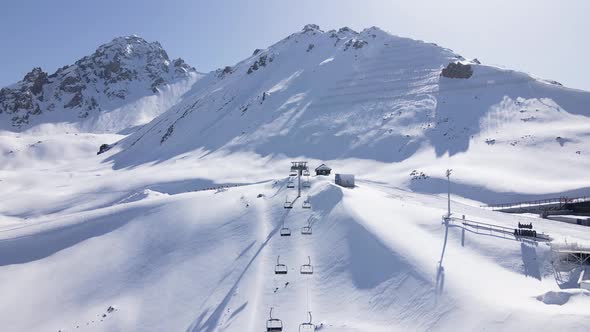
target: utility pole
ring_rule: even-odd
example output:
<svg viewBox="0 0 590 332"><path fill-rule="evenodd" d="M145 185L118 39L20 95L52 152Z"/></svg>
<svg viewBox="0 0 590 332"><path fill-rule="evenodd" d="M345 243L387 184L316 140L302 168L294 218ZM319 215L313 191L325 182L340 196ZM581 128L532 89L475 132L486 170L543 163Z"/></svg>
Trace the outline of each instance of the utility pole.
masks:
<svg viewBox="0 0 590 332"><path fill-rule="evenodd" d="M452 169L448 169L446 170L446 174L448 185L448 208L447 219L450 219L451 214L450 195L451 189L450 182L450 178L452 171Z"/></svg>

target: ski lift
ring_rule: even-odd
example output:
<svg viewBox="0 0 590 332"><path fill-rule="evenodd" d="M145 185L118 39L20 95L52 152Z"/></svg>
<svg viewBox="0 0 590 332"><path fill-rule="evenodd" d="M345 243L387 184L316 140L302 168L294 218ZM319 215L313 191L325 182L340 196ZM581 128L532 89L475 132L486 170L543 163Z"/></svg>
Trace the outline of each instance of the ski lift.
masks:
<svg viewBox="0 0 590 332"><path fill-rule="evenodd" d="M304 179L304 182L302 184L303 187L308 188L311 186L310 180L309 179L309 175L305 181Z"/></svg>
<svg viewBox="0 0 590 332"><path fill-rule="evenodd" d="M309 275L313 274L313 267L311 264L311 260L309 255L308 258L308 264L306 264L302 265L300 269L300 273L303 274Z"/></svg>
<svg viewBox="0 0 590 332"><path fill-rule="evenodd" d="M293 206L293 202L288 199L288 195L286 198L286 200L284 204L284 208L287 209L291 209Z"/></svg>
<svg viewBox="0 0 590 332"><path fill-rule="evenodd" d="M310 174L309 170L308 169L304 169L302 173L303 176L309 176Z"/></svg>
<svg viewBox="0 0 590 332"><path fill-rule="evenodd" d="M275 267L275 274L287 274L288 270L286 265L285 264L281 264L279 261L280 256L277 256L277 263Z"/></svg>
<svg viewBox="0 0 590 332"><path fill-rule="evenodd" d="M302 207L307 209L311 208L311 205L309 195L306 200L303 203Z"/></svg>
<svg viewBox="0 0 590 332"><path fill-rule="evenodd" d="M312 233L311 216L308 220L308 225L303 227L302 226L301 233L303 235L311 235Z"/></svg>
<svg viewBox="0 0 590 332"><path fill-rule="evenodd" d="M292 167L290 171L289 176L294 177L292 176L297 176L298 174L297 170Z"/></svg>
<svg viewBox="0 0 590 332"><path fill-rule="evenodd" d="M294 182L292 178L290 178L287 184L287 188L295 188Z"/></svg>
<svg viewBox="0 0 590 332"><path fill-rule="evenodd" d="M281 320L276 318L273 318L272 315L273 308L271 306L269 316L270 316L266 323L266 331L269 332L273 332L282 331L283 329L283 325Z"/></svg>
<svg viewBox="0 0 590 332"><path fill-rule="evenodd" d="M307 322L305 322L299 325L299 332L310 332L315 331L315 326L312 322L312 317L311 312L308 311L309 321Z"/></svg>
<svg viewBox="0 0 590 332"><path fill-rule="evenodd" d="M280 230L280 236L291 236L291 230L283 224L283 226Z"/></svg>

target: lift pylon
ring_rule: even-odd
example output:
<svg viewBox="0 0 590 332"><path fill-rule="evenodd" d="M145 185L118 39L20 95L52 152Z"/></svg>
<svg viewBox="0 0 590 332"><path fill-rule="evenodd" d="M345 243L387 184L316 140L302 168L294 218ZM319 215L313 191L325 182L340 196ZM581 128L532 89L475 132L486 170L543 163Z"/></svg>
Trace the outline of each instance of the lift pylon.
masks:
<svg viewBox="0 0 590 332"><path fill-rule="evenodd" d="M309 169L307 165L307 162L303 161L293 161L290 170L291 172L295 172L297 173L298 181L298 194L297 198L301 196L301 187L302 189L301 180L301 175L305 172L309 173Z"/></svg>

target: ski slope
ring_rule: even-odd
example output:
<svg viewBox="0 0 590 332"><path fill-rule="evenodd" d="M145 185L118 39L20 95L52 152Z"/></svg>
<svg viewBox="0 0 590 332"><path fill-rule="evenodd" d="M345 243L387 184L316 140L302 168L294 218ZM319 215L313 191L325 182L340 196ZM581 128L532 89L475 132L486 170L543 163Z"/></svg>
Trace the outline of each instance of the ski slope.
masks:
<svg viewBox="0 0 590 332"><path fill-rule="evenodd" d="M229 68L164 87L156 94L96 116L103 119L87 127L80 123L49 121L24 130L0 132L0 324L2 331L264 331L271 307L287 331L297 331L310 312L318 331L476 331L483 330L586 331L590 325L590 292L576 288L577 272L557 276L549 244L490 233L441 221L447 210L445 170L452 168L452 216L513 229L520 223L533 223L537 231L550 235L555 243L590 244L588 228L526 215L512 215L481 208L481 204L587 194L590 189L588 130L590 93L550 84L524 73L478 64L437 45L394 36L373 27L358 33L348 29L324 32L316 26L309 26ZM312 168L326 162L335 172L355 174L356 188L335 186L333 177L314 177L290 210L283 207L286 197L293 199L297 190L286 188L291 160L306 160ZM452 60L472 64L475 75L464 81L439 76L440 70ZM274 274L277 257L289 268L286 275ZM314 271L311 276L298 273L310 256ZM115 143L109 151L96 156L100 144ZM300 234L312 217L312 235ZM279 236L284 224L293 232L290 237ZM309 194L312 209L301 207Z"/></svg>
<svg viewBox="0 0 590 332"><path fill-rule="evenodd" d="M286 195L294 196L296 190L286 188L287 160L276 164L277 172L286 176L265 179L266 173L248 175L258 181L224 190L192 191L213 186L192 178L188 167L194 161L157 165L144 169L114 171L106 166L75 174L75 186L66 209L40 210L40 205L52 206L56 203L25 200L10 210L3 204L2 216L11 216L13 223L3 224L0 277L3 296L0 318L7 331L50 330L125 331L261 331L271 306L275 316L283 320L286 330L296 330L310 309L315 322L326 331L456 330L459 319L463 330L497 329L510 331L524 326L537 330L553 330L559 327L582 331L590 323L587 311L590 300L588 293L560 288L553 275L549 246L468 233L462 241L460 228L442 225L441 217L446 211L446 199L360 179L355 189L337 188L330 178L316 177L302 195L311 195L311 210L301 208L301 197L290 211L282 208ZM558 241L588 241L585 228L548 220L502 214L453 201L454 214L509 227L532 220L538 230L550 234ZM553 291L569 299L561 305L549 305L540 300ZM278 254L289 269L287 275L276 276L273 271ZM315 274L306 277L297 273L310 255ZM54 183L31 176L35 188L51 191ZM315 217L312 236L299 234L310 215ZM281 237L278 232L284 219L293 236ZM224 158L202 162L201 168L217 164ZM10 188L21 181L7 178L4 188ZM95 188L90 199L83 196L87 186ZM102 317L109 305L117 310ZM24 195L14 190L12 196ZM175 178L185 178L180 184Z"/></svg>

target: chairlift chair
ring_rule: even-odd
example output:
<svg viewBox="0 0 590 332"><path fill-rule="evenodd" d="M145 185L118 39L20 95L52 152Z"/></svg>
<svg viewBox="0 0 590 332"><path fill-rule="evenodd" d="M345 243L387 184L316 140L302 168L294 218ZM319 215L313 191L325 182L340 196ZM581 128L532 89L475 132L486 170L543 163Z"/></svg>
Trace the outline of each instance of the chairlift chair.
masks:
<svg viewBox="0 0 590 332"><path fill-rule="evenodd" d="M287 274L288 270L286 265L279 262L280 256L277 256L277 263L275 267L275 274Z"/></svg>
<svg viewBox="0 0 590 332"><path fill-rule="evenodd" d="M280 230L280 236L291 236L291 231L287 226L286 228L283 224L283 226Z"/></svg>
<svg viewBox="0 0 590 332"><path fill-rule="evenodd" d="M312 233L311 216L308 220L308 225L303 227L302 226L301 233L303 235L311 235Z"/></svg>
<svg viewBox="0 0 590 332"><path fill-rule="evenodd" d="M309 178L309 176L302 184L303 187L309 188L311 185Z"/></svg>
<svg viewBox="0 0 590 332"><path fill-rule="evenodd" d="M308 262L307 264L303 264L300 269L300 273L305 275L309 275L313 274L313 267L311 264L311 260L309 255L308 258Z"/></svg>
<svg viewBox="0 0 590 332"><path fill-rule="evenodd" d="M287 188L295 188L294 181L291 179L290 178L287 184Z"/></svg>
<svg viewBox="0 0 590 332"><path fill-rule="evenodd" d="M308 169L304 169L302 173L303 176L309 176L310 174L309 170Z"/></svg>
<svg viewBox="0 0 590 332"><path fill-rule="evenodd" d="M308 312L309 320L308 322L305 322L299 325L299 332L312 332L316 330L315 327L315 326L312 322L312 317L311 312Z"/></svg>
<svg viewBox="0 0 590 332"><path fill-rule="evenodd" d="M307 209L311 208L311 205L309 195L306 200L303 203L302 207Z"/></svg>
<svg viewBox="0 0 590 332"><path fill-rule="evenodd" d="M284 204L284 208L287 209L291 209L293 206L293 202L288 199L288 195L286 198L286 200Z"/></svg>
<svg viewBox="0 0 590 332"><path fill-rule="evenodd" d="M283 325L281 320L276 318L272 318L272 312L273 308L271 307L269 316L270 316L266 323L266 331L269 332L276 332L283 331Z"/></svg>
<svg viewBox="0 0 590 332"><path fill-rule="evenodd" d="M312 235L312 229L311 225L306 226L302 227L301 232L302 235Z"/></svg>

